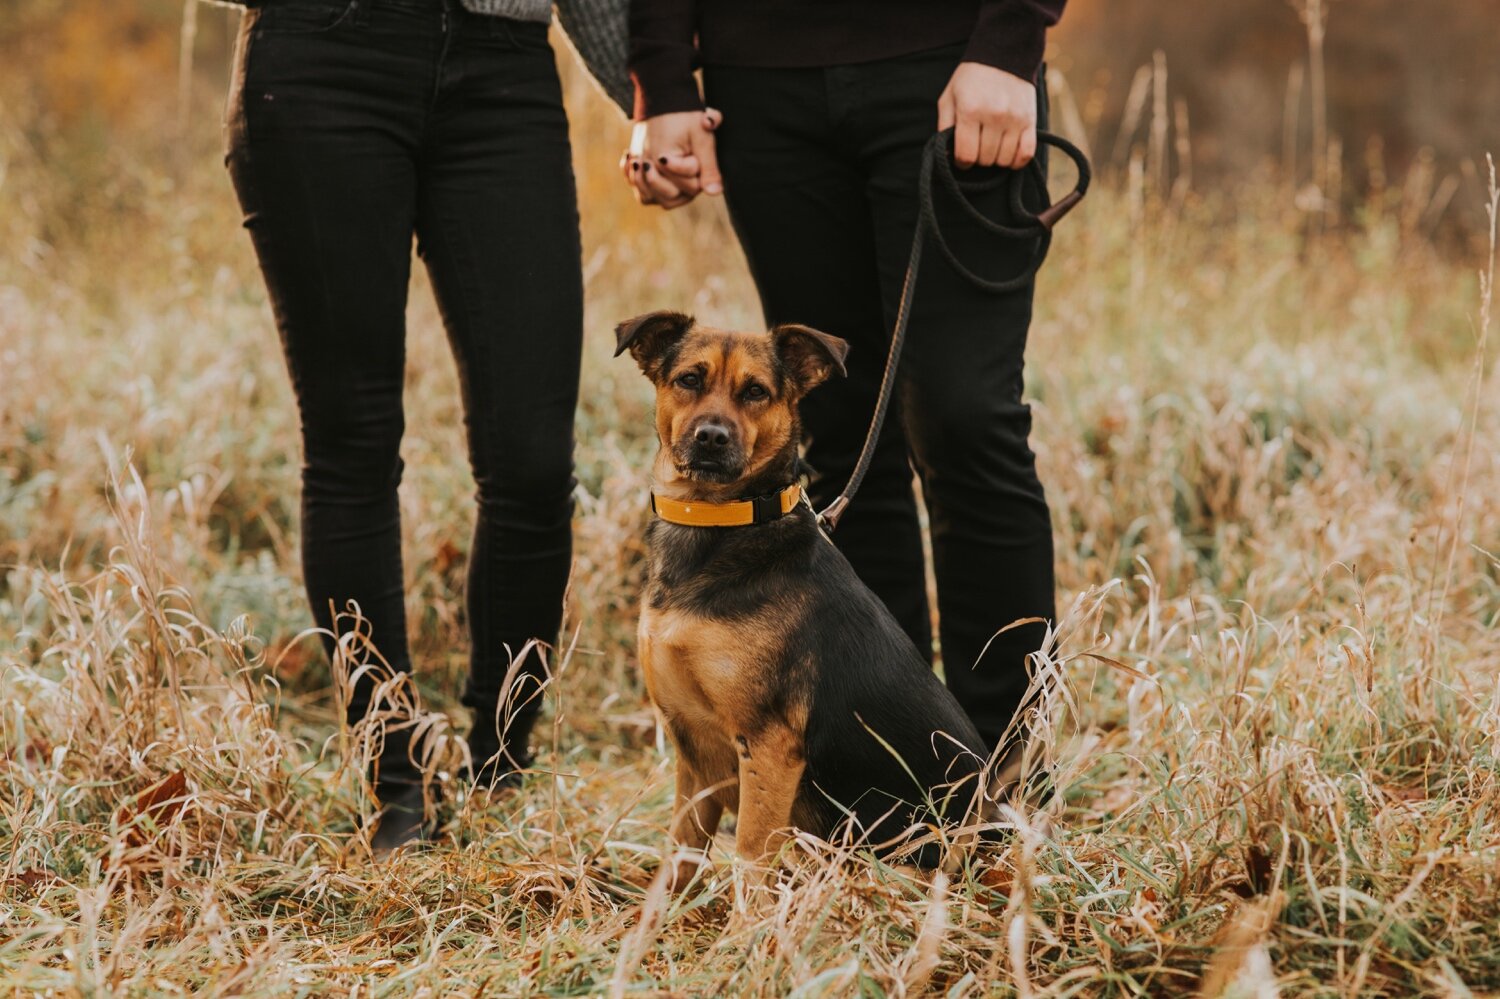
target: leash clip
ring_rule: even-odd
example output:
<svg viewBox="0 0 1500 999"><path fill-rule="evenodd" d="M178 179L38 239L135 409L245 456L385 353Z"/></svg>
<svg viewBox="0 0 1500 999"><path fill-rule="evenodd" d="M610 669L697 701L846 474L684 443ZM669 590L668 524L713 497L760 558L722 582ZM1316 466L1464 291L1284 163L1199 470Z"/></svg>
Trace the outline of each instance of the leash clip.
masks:
<svg viewBox="0 0 1500 999"><path fill-rule="evenodd" d="M1050 231L1083 200L1084 196L1082 190L1074 189L1057 202L1039 213L1036 217L1037 222L1044 228Z"/></svg>
<svg viewBox="0 0 1500 999"><path fill-rule="evenodd" d="M817 515L817 521L819 526L825 533L830 534L835 530L841 517L850 502L848 496L841 494L823 511Z"/></svg>

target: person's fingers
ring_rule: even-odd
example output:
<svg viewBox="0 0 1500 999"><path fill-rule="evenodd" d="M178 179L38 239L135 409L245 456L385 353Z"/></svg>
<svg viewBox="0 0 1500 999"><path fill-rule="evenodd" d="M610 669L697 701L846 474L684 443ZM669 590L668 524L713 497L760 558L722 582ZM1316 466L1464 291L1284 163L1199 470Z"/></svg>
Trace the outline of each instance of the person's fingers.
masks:
<svg viewBox="0 0 1500 999"><path fill-rule="evenodd" d="M626 182L633 186L640 175L642 161L640 157L634 155L627 151L621 156L620 167L622 175Z"/></svg>
<svg viewBox="0 0 1500 999"><path fill-rule="evenodd" d="M670 153L657 156L656 167L669 177L675 178L697 178L700 172L700 165L697 157L689 153Z"/></svg>
<svg viewBox="0 0 1500 999"><path fill-rule="evenodd" d="M648 182L654 178L653 190L658 192L658 197L663 189L662 184L675 188L679 194L690 199L702 192L701 178L697 175L685 176L664 172L654 165L648 173Z"/></svg>
<svg viewBox="0 0 1500 999"><path fill-rule="evenodd" d="M981 127L976 165L983 167L995 166L999 160L1003 142L1007 139L1005 133L1000 129L992 125L985 125Z"/></svg>
<svg viewBox="0 0 1500 999"><path fill-rule="evenodd" d="M642 161L636 181L636 185L640 191L653 201L674 200L678 195L678 191L675 185L657 172L650 169L649 161Z"/></svg>
<svg viewBox="0 0 1500 999"><path fill-rule="evenodd" d="M704 114L703 127L709 131L713 131L717 129L722 122L723 118L722 114L719 110L712 108L705 108Z"/></svg>
<svg viewBox="0 0 1500 999"><path fill-rule="evenodd" d="M978 160L980 137L980 126L975 118L960 118L955 126L954 157L958 167L966 169L972 167Z"/></svg>
<svg viewBox="0 0 1500 999"><path fill-rule="evenodd" d="M951 82L940 96L938 102L938 131L943 131L954 127L956 123L956 107Z"/></svg>
<svg viewBox="0 0 1500 999"><path fill-rule="evenodd" d="M648 163L642 165L645 187L659 204L667 206L686 198L690 201L691 195Z"/></svg>
<svg viewBox="0 0 1500 999"><path fill-rule="evenodd" d="M1035 158L1038 142L1036 127L1032 126L1025 129L1020 141L1015 164L1016 169L1023 168Z"/></svg>
<svg viewBox="0 0 1500 999"><path fill-rule="evenodd" d="M702 191L712 196L723 192L723 180L717 163L716 146L713 134L707 130L693 133L691 140L694 153L698 160L700 168L698 178Z"/></svg>
<svg viewBox="0 0 1500 999"><path fill-rule="evenodd" d="M670 210L684 206L693 201L696 195L692 194L679 193L669 197L655 197L652 202L667 210Z"/></svg>
<svg viewBox="0 0 1500 999"><path fill-rule="evenodd" d="M999 145L998 154L993 162L999 166L1008 168L1017 166L1016 160L1021 136L1020 131L1013 129L1009 129L1004 132L1003 138Z"/></svg>
<svg viewBox="0 0 1500 999"><path fill-rule="evenodd" d="M630 180L640 204L653 204L657 200L646 180L646 174L642 167L642 162L638 159L633 162Z"/></svg>

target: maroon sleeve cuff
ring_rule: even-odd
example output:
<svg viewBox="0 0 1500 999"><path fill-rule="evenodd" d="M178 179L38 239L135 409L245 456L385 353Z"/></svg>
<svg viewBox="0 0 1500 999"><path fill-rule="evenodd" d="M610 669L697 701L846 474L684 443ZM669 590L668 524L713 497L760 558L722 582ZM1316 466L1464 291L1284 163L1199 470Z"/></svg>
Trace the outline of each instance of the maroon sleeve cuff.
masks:
<svg viewBox="0 0 1500 999"><path fill-rule="evenodd" d="M629 7L629 70L635 89L633 118L637 121L667 113L701 110L704 106L694 74L697 58L695 40L696 0L631 0Z"/></svg>
<svg viewBox="0 0 1500 999"><path fill-rule="evenodd" d="M1025 80L1034 80L1041 65L1045 52L1047 29L1056 24L1062 13L1066 0L988 0L982 5L974 33L966 50L964 60L981 63L1001 69Z"/></svg>

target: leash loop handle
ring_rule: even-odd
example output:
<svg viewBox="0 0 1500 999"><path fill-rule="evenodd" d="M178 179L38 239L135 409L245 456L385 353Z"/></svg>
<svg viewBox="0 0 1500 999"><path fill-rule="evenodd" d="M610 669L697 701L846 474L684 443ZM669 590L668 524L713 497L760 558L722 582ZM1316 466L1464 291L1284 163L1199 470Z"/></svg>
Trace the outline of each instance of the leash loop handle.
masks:
<svg viewBox="0 0 1500 999"><path fill-rule="evenodd" d="M912 301L926 238L930 235L953 270L972 286L997 295L1017 290L1034 278L1048 254L1054 227L1086 197L1093 178L1088 159L1074 143L1044 130L1037 133L1039 144L1056 148L1072 160L1078 173L1074 189L1054 204L1047 193L1045 170L1035 157L1023 170L1006 169L992 172L992 176L960 180L954 173L952 158L954 134L952 128L935 134L924 148L918 184L919 215L883 378L870 427L853 473L840 495L816 515L820 528L831 535L863 481L887 415L911 314ZM934 180L939 181L955 203L984 230L1007 239L1036 241L1030 259L1020 272L1006 279L989 279L968 268L949 245L937 220ZM980 194L1007 185L1009 216L1006 222L991 219L975 206L969 192ZM1025 205L1025 178L1031 177L1045 204L1035 213Z"/></svg>
<svg viewBox="0 0 1500 999"><path fill-rule="evenodd" d="M1038 132L1038 145L1055 147L1074 161L1078 176L1075 188L1055 205L1048 199L1045 171L1036 157L1020 170L1002 170L987 178L961 181L952 166L953 136L952 129L935 135L924 152L919 192L920 208L919 234L930 236L953 269L971 285L998 295L1018 290L1034 278L1049 253L1053 227L1085 197L1092 181L1091 167L1080 149L1069 141L1051 133ZM935 214L933 173L954 202L971 220L988 232L1009 239L1034 241L1033 253L1025 266L1014 276L996 280L979 275L964 264L949 245ZM1006 186L1009 203L1009 222L990 219L974 203L969 193L980 194ZM1024 203L1028 177L1042 194L1045 204L1035 213Z"/></svg>

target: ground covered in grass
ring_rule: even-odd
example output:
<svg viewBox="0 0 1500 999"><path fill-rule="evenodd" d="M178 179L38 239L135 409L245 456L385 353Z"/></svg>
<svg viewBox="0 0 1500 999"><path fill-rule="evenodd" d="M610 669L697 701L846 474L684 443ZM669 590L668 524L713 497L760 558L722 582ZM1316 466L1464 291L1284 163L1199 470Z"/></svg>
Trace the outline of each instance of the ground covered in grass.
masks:
<svg viewBox="0 0 1500 999"><path fill-rule="evenodd" d="M199 165L169 171L130 149L107 153L110 183L64 189L33 135L17 127L0 135L0 597L0 987L61 993L423 994L1467 995L1500 989L1500 506L1500 413L1483 387L1484 251L1434 250L1396 204L1373 200L1358 220L1316 237L1270 182L1221 199L1155 198L1149 190L1106 184L1061 235L1044 279L1028 367L1040 462L1054 508L1064 615L1038 668L1059 679L1046 755L1058 797L1012 816L1014 837L936 880L919 880L840 846L797 840L773 889L740 892L728 856L680 899L654 886L671 804L670 764L634 671L632 639L650 402L631 369L608 358L611 323L651 307L685 307L722 324L755 324L754 300L724 220L711 205L672 217L638 214L613 191L609 164L582 165L589 263L589 344L580 427L577 551L567 640L549 696L549 745L522 791L491 800L467 796L448 779L464 723L454 698L463 669L462 582L471 503L455 378L425 285L413 289L404 508L411 630L422 671L401 709L431 729L444 838L432 848L375 865L360 833L370 809L357 764L362 734L338 729L331 671L307 636L296 562L296 422L263 295L207 138ZM590 104L579 127L615 128Z"/></svg>

